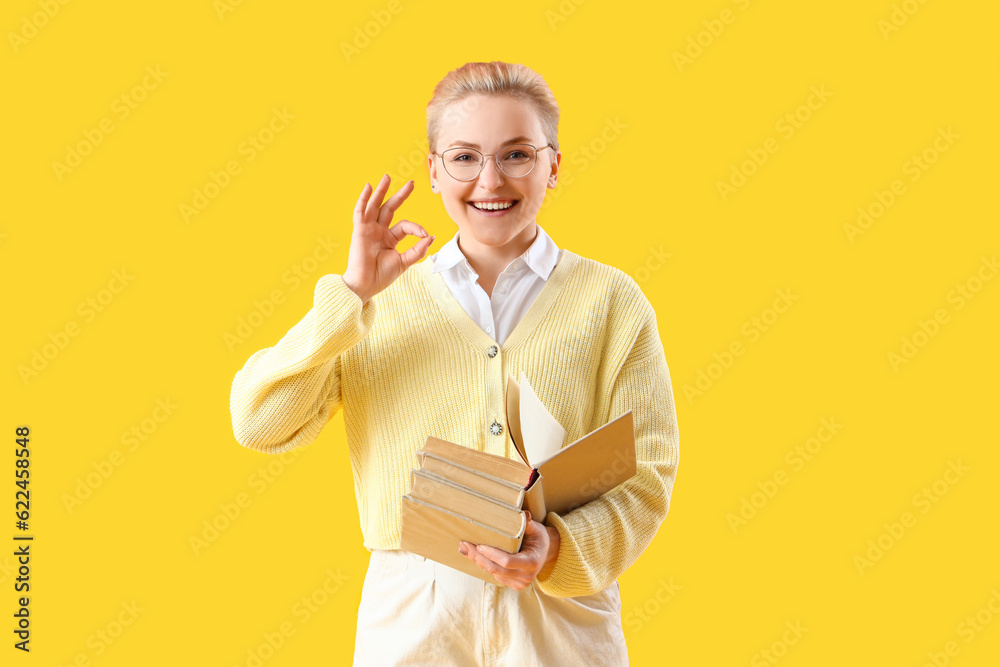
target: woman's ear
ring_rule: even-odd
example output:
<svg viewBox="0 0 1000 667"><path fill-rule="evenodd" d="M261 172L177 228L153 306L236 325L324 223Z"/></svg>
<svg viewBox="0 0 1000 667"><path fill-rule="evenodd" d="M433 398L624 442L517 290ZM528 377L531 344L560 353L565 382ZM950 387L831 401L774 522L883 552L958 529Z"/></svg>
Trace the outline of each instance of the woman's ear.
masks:
<svg viewBox="0 0 1000 667"><path fill-rule="evenodd" d="M561 151L555 151L554 160L550 162L551 168L551 173L548 179L547 186L550 189L554 189L557 184L558 173L561 162Z"/></svg>
<svg viewBox="0 0 1000 667"><path fill-rule="evenodd" d="M428 154L428 164L431 186L431 191L437 192L437 183L438 179L437 172L437 163L436 156L432 154Z"/></svg>

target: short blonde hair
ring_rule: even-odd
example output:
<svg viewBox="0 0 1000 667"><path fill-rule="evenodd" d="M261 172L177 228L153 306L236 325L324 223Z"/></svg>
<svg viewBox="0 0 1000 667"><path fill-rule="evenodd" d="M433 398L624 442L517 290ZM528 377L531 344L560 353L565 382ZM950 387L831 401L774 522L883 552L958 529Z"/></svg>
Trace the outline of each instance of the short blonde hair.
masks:
<svg viewBox="0 0 1000 667"><path fill-rule="evenodd" d="M539 74L522 64L514 64L498 61L486 62L470 62L448 73L436 86L432 98L427 107L427 129L429 150L435 153L441 121L453 114L460 115L470 109L467 105L457 104L470 97L481 94L497 96L504 95L530 103L536 111L547 142L552 144L553 154L558 150L558 133L559 109L553 94L544 80Z"/></svg>

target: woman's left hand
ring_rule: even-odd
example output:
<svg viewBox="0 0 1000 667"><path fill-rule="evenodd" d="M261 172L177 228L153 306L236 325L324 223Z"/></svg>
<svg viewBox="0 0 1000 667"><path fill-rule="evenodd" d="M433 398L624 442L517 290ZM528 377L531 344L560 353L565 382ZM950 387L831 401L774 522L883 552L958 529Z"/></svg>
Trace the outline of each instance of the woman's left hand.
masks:
<svg viewBox="0 0 1000 667"><path fill-rule="evenodd" d="M532 520L530 512L526 511L528 522L520 550L515 555L487 545L477 545L462 541L459 545L460 552L496 578L503 585L516 590L522 590L530 585L537 576L544 580L554 567L559 551L560 537L557 529Z"/></svg>

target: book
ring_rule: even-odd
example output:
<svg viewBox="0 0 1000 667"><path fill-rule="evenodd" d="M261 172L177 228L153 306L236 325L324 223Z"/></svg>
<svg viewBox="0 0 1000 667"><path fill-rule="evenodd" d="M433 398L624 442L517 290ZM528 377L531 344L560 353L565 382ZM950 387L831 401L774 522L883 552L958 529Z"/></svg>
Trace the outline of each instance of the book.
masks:
<svg viewBox="0 0 1000 667"><path fill-rule="evenodd" d="M512 554L520 550L527 525L526 509L534 520L544 523L549 511L561 516L595 499L632 478L637 472L632 410L627 411L596 430L563 447L567 433L541 402L522 370L520 382L508 375L506 406L507 429L518 458L510 459L430 436L417 454L419 468L411 470L410 492L402 496L402 548L499 586L499 581L457 550L459 541L492 546Z"/></svg>

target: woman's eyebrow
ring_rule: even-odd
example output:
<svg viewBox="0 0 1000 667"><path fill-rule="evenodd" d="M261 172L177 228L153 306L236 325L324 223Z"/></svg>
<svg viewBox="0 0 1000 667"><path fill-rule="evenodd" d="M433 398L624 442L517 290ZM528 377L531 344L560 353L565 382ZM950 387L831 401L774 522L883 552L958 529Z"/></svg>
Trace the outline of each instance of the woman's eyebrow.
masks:
<svg viewBox="0 0 1000 667"><path fill-rule="evenodd" d="M530 141L530 138L523 136L519 136L514 138L506 140L502 145L503 146ZM477 144L461 140L456 141L452 142L452 145L469 147L478 149L482 147Z"/></svg>

